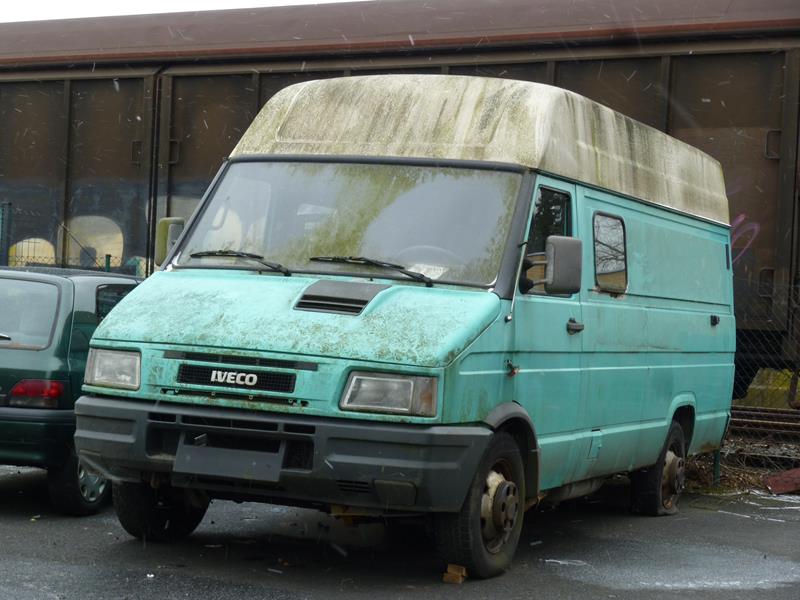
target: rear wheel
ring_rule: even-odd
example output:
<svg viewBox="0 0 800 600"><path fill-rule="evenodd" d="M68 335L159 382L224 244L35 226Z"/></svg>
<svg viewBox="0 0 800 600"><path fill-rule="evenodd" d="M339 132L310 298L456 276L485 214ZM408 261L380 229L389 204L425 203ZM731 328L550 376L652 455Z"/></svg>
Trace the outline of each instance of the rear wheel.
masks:
<svg viewBox="0 0 800 600"><path fill-rule="evenodd" d="M686 457L685 436L681 426L678 422L673 421L668 432L667 438L657 463L651 467L634 472L631 477L631 507L633 512L654 516L674 514L678 512L678 501L685 484L685 461Z"/></svg>
<svg viewBox="0 0 800 600"><path fill-rule="evenodd" d="M499 574L506 570L511 562L521 534L524 508L525 488L523 463L518 445L508 433L500 432L493 437L483 457L460 512L453 514L439 514L434 516L434 532L438 550L445 562L465 566L470 577L488 578Z"/></svg>
<svg viewBox="0 0 800 600"><path fill-rule="evenodd" d="M157 490L145 484L127 483L114 483L113 488L113 503L119 520L122 526L130 535L142 539L167 542L180 540L191 534L201 522L206 512L209 502L199 496L190 496L185 490L172 488Z"/></svg>
<svg viewBox="0 0 800 600"><path fill-rule="evenodd" d="M110 486L105 478L88 470L79 460L72 448L66 462L60 467L48 469L48 490L51 503L56 510L65 514L80 516L95 514L109 496Z"/></svg>

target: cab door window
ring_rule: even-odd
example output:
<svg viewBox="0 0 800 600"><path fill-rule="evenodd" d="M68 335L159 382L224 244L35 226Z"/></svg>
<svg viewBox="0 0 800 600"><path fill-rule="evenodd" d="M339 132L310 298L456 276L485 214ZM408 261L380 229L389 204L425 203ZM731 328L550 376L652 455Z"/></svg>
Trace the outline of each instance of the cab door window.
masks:
<svg viewBox="0 0 800 600"><path fill-rule="evenodd" d="M526 265L533 264L527 268L526 277L532 281L544 280L545 275L545 267L544 262L547 237L552 235L567 236L572 236L572 229L570 205L570 195L566 192L540 187L537 194L528 240L526 256ZM528 293L545 294L544 285L540 284L532 287Z"/></svg>

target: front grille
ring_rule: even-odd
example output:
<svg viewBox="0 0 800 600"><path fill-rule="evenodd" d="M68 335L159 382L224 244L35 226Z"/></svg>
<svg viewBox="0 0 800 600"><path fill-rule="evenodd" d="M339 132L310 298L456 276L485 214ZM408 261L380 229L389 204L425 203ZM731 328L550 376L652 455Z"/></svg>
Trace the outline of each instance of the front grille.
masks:
<svg viewBox="0 0 800 600"><path fill-rule="evenodd" d="M271 392L292 393L295 387L296 375L292 373L287 373L256 371L246 372L227 369L215 369L203 366L183 364L179 366L178 377L178 382L187 384L209 386L233 388L244 390L255 390ZM248 383L252 381L255 375L255 382L251 384L243 383L235 383L236 376L246 374ZM226 380L230 373L231 381ZM244 377L239 377L240 381L244 381Z"/></svg>
<svg viewBox="0 0 800 600"><path fill-rule="evenodd" d="M317 371L318 367L316 363L304 361L294 361L253 357L237 356L219 354L186 352L169 350L164 352L164 358L171 359L234 365L251 366L298 370Z"/></svg>

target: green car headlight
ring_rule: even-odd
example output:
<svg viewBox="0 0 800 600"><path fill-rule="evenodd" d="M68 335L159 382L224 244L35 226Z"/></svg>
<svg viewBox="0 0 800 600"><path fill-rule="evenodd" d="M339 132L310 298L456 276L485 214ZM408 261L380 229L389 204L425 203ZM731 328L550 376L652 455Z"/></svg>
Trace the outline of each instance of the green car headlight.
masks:
<svg viewBox="0 0 800 600"><path fill-rule="evenodd" d="M130 390L138 390L140 386L140 371L141 357L138 352L121 351L91 348L88 356L84 382L89 385Z"/></svg>
<svg viewBox="0 0 800 600"><path fill-rule="evenodd" d="M408 376L392 374L361 372L351 372L340 405L341 410L400 414L431 417L436 415L437 407L437 379L432 377Z"/></svg>

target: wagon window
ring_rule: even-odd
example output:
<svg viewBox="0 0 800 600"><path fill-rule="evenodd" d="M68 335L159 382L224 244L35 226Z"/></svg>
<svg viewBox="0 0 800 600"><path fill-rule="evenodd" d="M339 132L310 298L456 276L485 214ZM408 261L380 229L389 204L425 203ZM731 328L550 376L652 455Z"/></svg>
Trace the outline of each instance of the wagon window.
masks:
<svg viewBox="0 0 800 600"><path fill-rule="evenodd" d="M593 220L595 269L595 281L600 290L616 293L624 292L627 286L626 243L624 221L619 217L597 213Z"/></svg>

